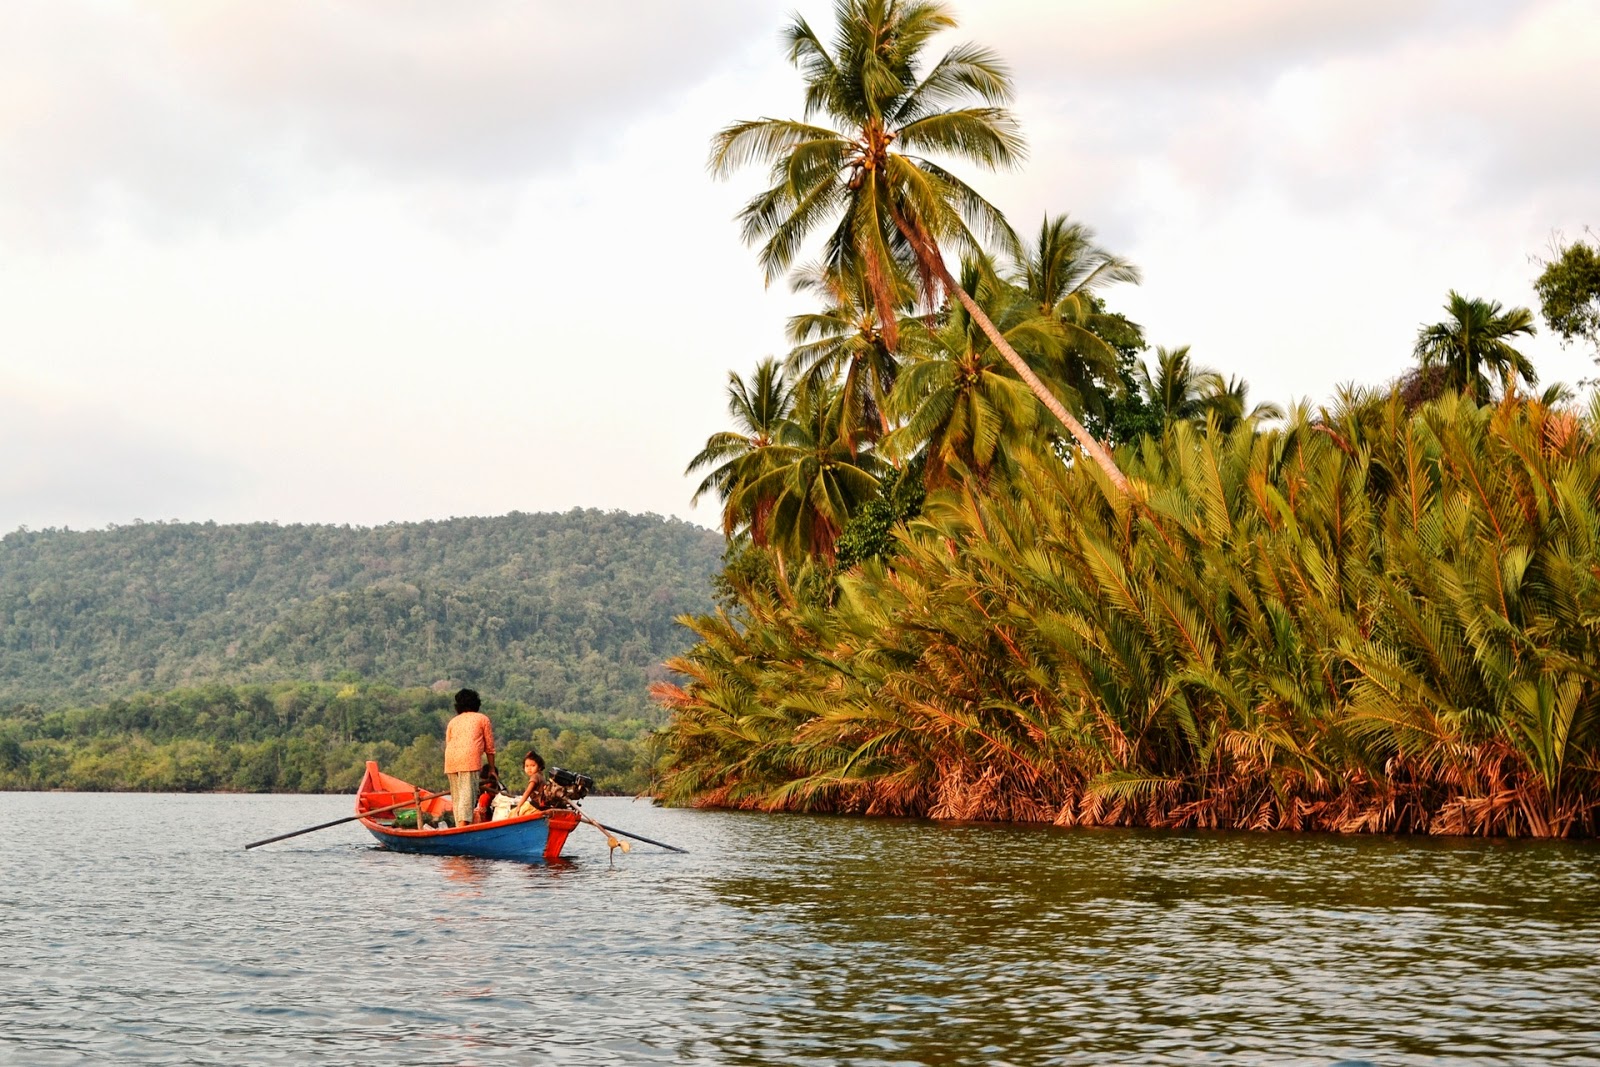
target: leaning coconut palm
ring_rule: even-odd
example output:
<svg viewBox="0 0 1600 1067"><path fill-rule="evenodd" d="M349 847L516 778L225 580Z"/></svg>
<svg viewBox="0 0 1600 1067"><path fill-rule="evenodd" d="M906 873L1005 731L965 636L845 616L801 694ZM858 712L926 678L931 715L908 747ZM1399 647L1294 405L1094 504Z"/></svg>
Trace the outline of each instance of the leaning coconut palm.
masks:
<svg viewBox="0 0 1600 1067"><path fill-rule="evenodd" d="M812 390L837 383L840 391L840 432L847 442L875 441L890 429L885 409L904 351L919 347L916 341L925 335L920 322L909 317L899 320L900 353L890 347L866 278L860 271L844 279L819 262L795 273L794 288L813 293L825 303L821 311L793 316L788 323L788 338L793 346L784 367ZM910 309L916 298L909 285L902 285L900 307Z"/></svg>
<svg viewBox="0 0 1600 1067"><path fill-rule="evenodd" d="M769 517L765 530L767 541L780 557L793 560L808 557L830 561L834 558L836 538L859 505L877 495L879 483L875 472L878 462L872 455L861 453L839 433L838 405L843 401L836 391L806 390L800 396L791 417L782 423L775 442L764 451L762 474L730 497L730 505L742 513L761 510Z"/></svg>
<svg viewBox="0 0 1600 1067"><path fill-rule="evenodd" d="M979 251L973 225L1010 248L1016 240L1000 212L966 183L919 152L945 154L993 169L1015 165L1025 150L1007 103L1013 93L1009 74L994 52L968 44L954 46L921 74L918 61L932 36L957 24L944 6L930 0L835 0L837 28L831 51L801 17L786 30L790 59L806 76L804 121L764 118L733 123L715 136L709 166L719 178L754 160L770 162L771 187L751 200L740 214L747 242L762 242L760 260L769 283L788 269L809 233L834 221L823 258L842 277L860 269L867 279L891 350L897 347L895 274L917 270L930 308L941 288L963 305L1019 376L1120 490L1127 482L1107 450L1067 411L948 271L941 243L963 253ZM831 126L810 122L819 113L833 121Z"/></svg>
<svg viewBox="0 0 1600 1067"><path fill-rule="evenodd" d="M1103 311L1095 293L1099 287L1118 282L1139 283L1142 276L1135 265L1095 245L1092 229L1065 216L1045 216L1035 241L1018 249L1008 279L1030 296L1040 314L1058 324L1069 341L1060 375L1085 400L1096 393L1092 380L1115 381L1118 371L1118 352L1103 336L1107 327L1121 322Z"/></svg>
<svg viewBox="0 0 1600 1067"><path fill-rule="evenodd" d="M685 475L709 469L692 497L691 504L710 492L716 492L723 504L723 526L725 535L731 538L737 531L748 527L753 541L760 546L767 544L767 521L771 512L771 502L747 491L769 470L773 447L794 406L794 398L774 358L761 360L748 384L737 372L729 372L728 410L737 429L713 434L687 467Z"/></svg>
<svg viewBox="0 0 1600 1067"><path fill-rule="evenodd" d="M1537 376L1530 361L1509 343L1509 339L1519 336L1530 336L1536 332L1532 311L1526 308L1503 309L1500 302L1466 298L1452 289L1445 307L1449 315L1448 320L1420 328L1414 352L1424 370L1437 365L1445 367L1448 385L1479 403L1489 395L1489 383L1483 368L1499 372L1506 393L1511 392L1518 377L1530 385L1537 384Z"/></svg>

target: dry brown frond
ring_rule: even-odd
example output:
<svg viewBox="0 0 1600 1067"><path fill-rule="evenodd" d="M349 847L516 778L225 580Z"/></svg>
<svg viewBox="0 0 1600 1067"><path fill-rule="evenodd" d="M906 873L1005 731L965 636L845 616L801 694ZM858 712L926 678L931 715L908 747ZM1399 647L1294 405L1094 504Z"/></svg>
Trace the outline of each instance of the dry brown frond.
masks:
<svg viewBox="0 0 1600 1067"><path fill-rule="evenodd" d="M1546 455L1551 458L1570 458L1574 457L1580 444L1581 428L1577 418L1569 412L1551 411L1544 420L1542 428L1542 438Z"/></svg>
<svg viewBox="0 0 1600 1067"><path fill-rule="evenodd" d="M1249 820L1245 827L1255 831L1264 831L1272 828L1277 821L1274 799L1269 796L1263 798L1257 808L1254 817Z"/></svg>

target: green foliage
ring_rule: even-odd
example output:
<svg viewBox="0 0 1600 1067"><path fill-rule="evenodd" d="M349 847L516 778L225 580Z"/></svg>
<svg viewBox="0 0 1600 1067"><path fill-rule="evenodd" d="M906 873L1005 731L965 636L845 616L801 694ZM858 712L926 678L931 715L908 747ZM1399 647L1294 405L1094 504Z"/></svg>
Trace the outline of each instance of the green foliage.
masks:
<svg viewBox="0 0 1600 1067"><path fill-rule="evenodd" d="M1600 794L1600 572L1600 423L1524 399L1481 408L1452 395L1412 413L1400 397L1352 393L1335 409L1297 413L1281 431L1181 422L1122 456L1135 480L1131 500L1083 467L1031 462L987 493L966 485L931 495L888 565L868 560L844 575L830 604L782 582L740 587L740 610L691 620L701 642L671 664L687 681L655 690L675 716L663 739L664 790L676 802L1098 824L1558 835L1595 832Z"/></svg>
<svg viewBox="0 0 1600 1067"><path fill-rule="evenodd" d="M885 477L880 484L880 495L861 506L842 532L838 542L837 566L842 571L868 559L887 559L895 553L895 531L920 514L926 494L921 461L914 461Z"/></svg>
<svg viewBox="0 0 1600 1067"><path fill-rule="evenodd" d="M1105 448L1085 430L1069 407L1107 418L1122 351L1113 333L1138 335L1137 326L1106 313L1095 291L1107 282L1138 282L1137 268L1094 244L1092 230L1063 216L1044 218L1037 240L1025 247L998 210L938 160L940 156L994 170L1019 163L1025 148L1007 104L1013 92L1008 71L992 51L968 44L955 45L929 64L931 39L957 23L943 3L837 0L831 42L796 15L785 30L790 61L805 78L804 121L763 118L732 123L713 138L709 168L721 178L751 163L767 163L771 186L750 200L740 214L746 243L757 244L768 282L789 273L795 288L820 297L822 309L790 319L787 370L796 380L792 418L756 419L752 410L778 412L779 405L752 405L747 398L784 387L771 360L759 365L751 386L734 373L730 392L735 428L712 436L689 470L709 470L695 497L715 489L722 500L725 533L774 550L781 566L807 556L831 563L838 538L866 507L880 546L889 526L874 485L886 454L898 462L921 456L930 485L967 473L985 479L1011 464L1014 452L1036 450L1065 433L1119 485L1124 481ZM826 233L821 260L796 268L799 252L818 231ZM1003 277L979 241L995 241L1009 266ZM945 265L946 250L966 257L959 283ZM1124 422L1139 419L1138 405L1122 402ZM879 555L882 548L856 546L848 553Z"/></svg>
<svg viewBox="0 0 1600 1067"><path fill-rule="evenodd" d="M139 791L348 792L356 789L366 760L377 760L384 769L422 786L442 788L443 732L452 713L449 695L428 689L405 689L362 683L280 683L269 685L210 685L161 693L139 693L100 704L51 710L21 705L0 713L0 789L134 790ZM601 791L637 793L649 785L648 723L643 718L601 718L542 711L514 701L485 701L494 728L502 770L514 779L523 751L535 747L551 762L592 775Z"/></svg>
<svg viewBox="0 0 1600 1067"><path fill-rule="evenodd" d="M1026 246L991 204L929 156L1007 167L1021 156L1006 70L992 53L963 44L924 67L929 39L955 22L941 3L838 0L830 45L797 17L787 29L791 60L806 78L804 121L762 119L731 124L712 143L715 174L765 161L771 183L740 215L770 281L790 269L810 233L826 232L821 262L796 272L796 287L823 297L824 310L791 319L788 370L799 383L784 429L713 437L695 467L708 466L720 438L751 477L711 479L732 518L715 613L687 619L700 641L652 691L672 713L656 766L670 800L718 805L1100 824L1558 835L1595 832L1600 801L1600 654L1592 620L1600 616L1598 421L1559 411L1560 389L1529 401L1515 390L1537 376L1511 341L1534 330L1530 311L1450 294L1449 320L1421 330L1414 351L1420 365L1384 397L1350 387L1330 411L1249 403L1247 382L1192 363L1187 347L1158 348L1152 373L1139 325L1107 312L1096 285L1139 280L1135 267L1097 247L1087 227L1049 216ZM779 475L778 445L791 424L805 426L808 471L833 463L879 477L845 492L818 477ZM947 251L964 257L959 282L944 263ZM879 456L911 463L890 473Z"/></svg>
<svg viewBox="0 0 1600 1067"><path fill-rule="evenodd" d="M1143 397L1142 414L1147 424L1154 423L1158 430L1169 430L1181 421L1203 426L1212 421L1222 430L1231 430L1243 420L1261 421L1283 417L1283 412L1277 405L1269 403L1248 407L1248 384L1239 378L1225 379L1217 370L1192 363L1188 345L1172 349L1157 347L1155 375L1142 362L1134 371Z"/></svg>
<svg viewBox="0 0 1600 1067"><path fill-rule="evenodd" d="M228 683L347 679L450 688L467 684L489 693L571 713L640 718L652 713L644 694L662 659L685 646L675 616L709 606L705 580L714 572L722 539L694 525L658 517L576 510L563 514L515 515L371 527L143 523L93 532L17 531L0 539L0 701L33 701L50 706L214 681Z"/></svg>
<svg viewBox="0 0 1600 1067"><path fill-rule="evenodd" d="M1012 466L1018 453L1032 450L1046 413L967 307L958 304L947 311L924 352L903 367L890 400L891 413L904 422L883 442L893 455L922 458L927 483L938 486L964 474L983 480ZM1062 364L1066 340L1053 320L1041 315L1027 294L995 277L982 262L970 261L963 269L962 283L1007 342L1046 377Z"/></svg>
<svg viewBox="0 0 1600 1067"><path fill-rule="evenodd" d="M1541 303L1541 311L1547 325L1568 344L1581 339L1596 349L1596 358L1600 360L1600 247L1580 241L1558 249L1554 258L1543 263L1543 269L1533 285Z"/></svg>
<svg viewBox="0 0 1600 1067"><path fill-rule="evenodd" d="M1094 244L1094 232L1084 223L1071 221L1067 216L1044 217L1037 237L1014 255L1010 279L1041 316L1059 328L1063 342L1057 360L1044 377L1053 378L1076 403L1076 408L1085 414L1085 423L1107 418L1115 391L1107 387L1117 379L1125 355L1144 346L1139 328L1120 316L1108 314L1096 290L1109 283L1139 283L1142 275L1134 264Z"/></svg>
<svg viewBox="0 0 1600 1067"><path fill-rule="evenodd" d="M765 471L734 500L750 500L740 509L765 513L771 516L763 540L756 525L751 528L757 545L770 547L781 559L794 560L809 557L832 559L837 536L858 504L877 495L881 463L873 453L862 451L841 434L842 422L838 410L844 398L840 391L803 390L792 416L780 426L778 439L767 451Z"/></svg>
<svg viewBox="0 0 1600 1067"><path fill-rule="evenodd" d="M1484 371L1497 372L1504 393L1510 393L1519 379L1532 386L1538 379L1530 361L1509 342L1516 336L1531 336L1536 330L1531 311L1525 308L1503 309L1499 302L1470 299L1452 290L1445 306L1449 316L1445 321L1420 328L1414 351L1421 368L1443 367L1446 387L1464 392L1477 401L1490 398L1493 383Z"/></svg>
<svg viewBox="0 0 1600 1067"><path fill-rule="evenodd" d="M1085 391L1086 398L1092 394L1095 402L1086 408L1085 426L1092 435L1113 445L1122 445L1136 441L1148 434L1160 434L1163 422L1161 414L1141 388L1140 372L1143 368L1143 353L1147 348L1142 327L1119 314L1107 312L1102 302L1095 298L1094 328L1116 352L1115 372L1107 377L1096 376Z"/></svg>
<svg viewBox="0 0 1600 1067"><path fill-rule="evenodd" d="M685 474L708 471L690 501L696 504L703 495L715 491L723 503L723 531L729 538L746 531L760 543L766 543L769 508L749 491L772 467L772 451L793 411L795 397L774 359L760 361L749 384L736 372L730 372L727 389L729 413L735 429L713 434L687 467Z"/></svg>
<svg viewBox="0 0 1600 1067"><path fill-rule="evenodd" d="M721 177L751 162L768 162L772 187L751 200L740 214L747 241L761 244L760 260L769 282L787 272L807 234L832 223L824 261L838 277L865 277L891 349L897 346L894 329L902 299L895 275L906 276L927 250L913 247L907 233L954 241L965 250L977 250L969 221L988 231L1010 233L1002 217L977 192L928 157L944 155L992 169L1010 166L1020 159L1024 146L1005 104L1013 94L1008 73L993 52L970 45L958 45L924 68L923 54L933 36L956 23L938 3L899 4L876 0L840 0L835 9L837 30L831 47L799 16L786 28L791 60L806 79L804 122L768 118L734 122L714 138L709 166Z"/></svg>
<svg viewBox="0 0 1600 1067"><path fill-rule="evenodd" d="M711 579L717 607L725 611L736 612L745 599L747 590L757 588L770 592L776 589L778 578L775 562L771 554L759 548L747 537L735 537L728 541L723 558L723 568Z"/></svg>
<svg viewBox="0 0 1600 1067"><path fill-rule="evenodd" d="M847 435L853 427L842 413L851 394L815 376L797 394L791 393L771 358L760 363L749 386L737 373L730 373L729 408L737 429L713 434L686 473L711 467L694 498L714 489L722 499L724 533L730 538L747 536L757 548L770 548L781 557L796 559L809 555L832 556L835 538L859 502L876 494L879 461Z"/></svg>
<svg viewBox="0 0 1600 1067"><path fill-rule="evenodd" d="M823 263L793 273L794 289L813 293L825 302L821 311L790 317L786 334L793 346L784 365L812 393L838 392L838 436L852 448L858 442L874 443L888 428L886 406L904 354L923 335L919 321L907 314L900 315L898 351L890 346L877 312L868 278L858 269L848 277L840 277ZM897 307L907 312L913 311L917 296L905 278L898 278Z"/></svg>

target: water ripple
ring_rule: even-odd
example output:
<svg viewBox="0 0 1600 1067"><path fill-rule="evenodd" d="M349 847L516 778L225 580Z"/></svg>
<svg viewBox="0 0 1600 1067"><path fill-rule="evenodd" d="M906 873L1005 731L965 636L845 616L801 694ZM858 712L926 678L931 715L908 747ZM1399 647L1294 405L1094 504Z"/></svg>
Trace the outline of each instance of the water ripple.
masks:
<svg viewBox="0 0 1600 1067"><path fill-rule="evenodd" d="M601 820L695 849L686 857L640 846L613 862L599 834L573 836L568 862L547 866L386 854L349 825L244 853L241 842L344 815L349 798L7 794L0 858L7 894L0 898L0 1061L45 1065L98 1061L158 1064L356 1062L427 1064L574 1063L1013 1064L1261 1064L1327 1067L1600 1063L1600 851L1593 844L1365 839L1027 829L669 811L599 797L587 804Z"/></svg>

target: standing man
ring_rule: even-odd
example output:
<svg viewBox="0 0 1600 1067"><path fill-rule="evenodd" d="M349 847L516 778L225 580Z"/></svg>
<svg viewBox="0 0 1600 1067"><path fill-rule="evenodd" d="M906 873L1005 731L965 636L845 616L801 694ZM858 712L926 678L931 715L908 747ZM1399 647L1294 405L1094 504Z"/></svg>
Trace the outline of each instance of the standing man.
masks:
<svg viewBox="0 0 1600 1067"><path fill-rule="evenodd" d="M449 783L452 799L452 809L458 828L473 823L474 804L478 793L479 778L486 756L489 769L495 771L494 743L490 720L480 711L481 701L476 690L463 688L454 697L455 715L446 728L444 769Z"/></svg>

